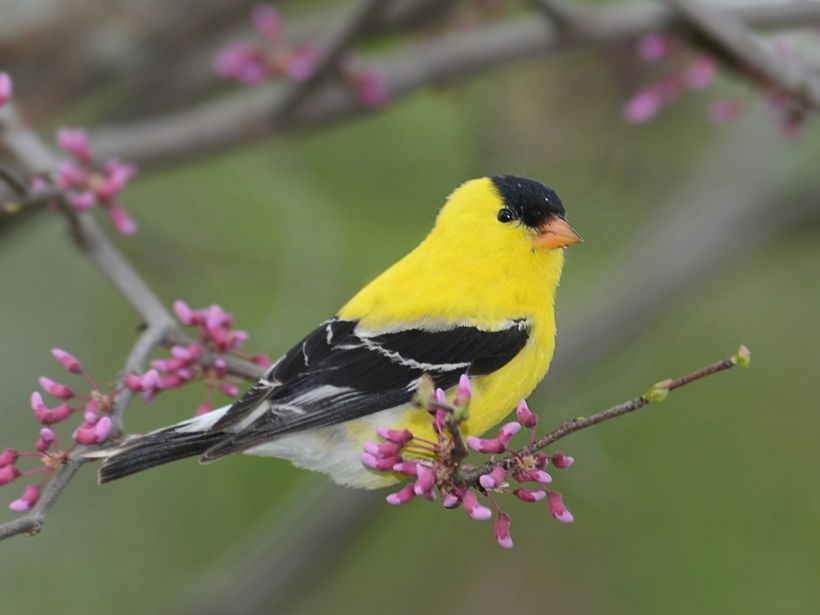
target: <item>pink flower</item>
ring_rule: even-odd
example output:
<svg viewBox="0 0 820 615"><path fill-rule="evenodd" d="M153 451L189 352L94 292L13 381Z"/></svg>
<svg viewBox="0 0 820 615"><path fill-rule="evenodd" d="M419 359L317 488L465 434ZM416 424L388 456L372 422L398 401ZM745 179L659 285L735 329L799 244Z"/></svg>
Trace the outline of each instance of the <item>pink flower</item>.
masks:
<svg viewBox="0 0 820 615"><path fill-rule="evenodd" d="M73 410L68 404L64 403L52 409L45 406L41 395L37 392L33 392L31 396L31 406L37 419L41 424L48 425L56 423L64 420L70 416Z"/></svg>
<svg viewBox="0 0 820 615"><path fill-rule="evenodd" d="M35 444L35 448L40 452L44 452L49 449L51 445L55 440L55 435L53 431L49 428L44 428L40 430L40 436Z"/></svg>
<svg viewBox="0 0 820 615"><path fill-rule="evenodd" d="M547 495L546 491L538 490L529 490L522 488L516 488L512 493L522 501L530 503L536 502L544 499Z"/></svg>
<svg viewBox="0 0 820 615"><path fill-rule="evenodd" d="M689 89L694 90L702 90L709 86L714 80L716 76L716 67L715 63L711 58L705 57L701 57L689 66L686 70L684 76L684 81Z"/></svg>
<svg viewBox="0 0 820 615"><path fill-rule="evenodd" d="M631 123L643 123L653 118L658 112L662 105L662 101L656 88L648 88L637 92L626 104L623 111L624 119Z"/></svg>
<svg viewBox="0 0 820 615"><path fill-rule="evenodd" d="M466 374L461 374L457 391L453 402L453 406L460 407L468 405L472 395L472 387L470 379Z"/></svg>
<svg viewBox="0 0 820 615"><path fill-rule="evenodd" d="M389 102L390 96L386 81L380 72L370 69L360 74L356 80L356 89L360 100L367 106L373 108L378 108L383 106Z"/></svg>
<svg viewBox="0 0 820 615"><path fill-rule="evenodd" d="M436 472L431 468L422 464L417 464L417 479L414 485L414 491L416 495L424 495L430 493L435 485L436 481Z"/></svg>
<svg viewBox="0 0 820 615"><path fill-rule="evenodd" d="M386 498L387 502L392 505L402 505L412 500L416 495L413 484L406 484L400 491L389 494Z"/></svg>
<svg viewBox="0 0 820 615"><path fill-rule="evenodd" d="M13 465L4 465L0 467L0 486L9 484L15 480L20 476L20 471Z"/></svg>
<svg viewBox="0 0 820 615"><path fill-rule="evenodd" d="M267 77L268 70L262 53L251 44L240 42L228 46L217 55L214 61L214 69L220 76L232 78L247 85L256 85L264 81Z"/></svg>
<svg viewBox="0 0 820 615"><path fill-rule="evenodd" d="M564 523L571 523L574 519L572 515L564 505L561 494L555 491L549 491L548 496L548 503L549 509L553 517Z"/></svg>
<svg viewBox="0 0 820 615"><path fill-rule="evenodd" d="M418 463L411 461L401 461L393 466L392 469L393 471L409 476L418 476Z"/></svg>
<svg viewBox="0 0 820 615"><path fill-rule="evenodd" d="M477 520L488 520L492 515L492 511L488 508L480 504L474 491L468 490L462 497L462 502L470 517Z"/></svg>
<svg viewBox="0 0 820 615"><path fill-rule="evenodd" d="M511 520L508 514L502 512L499 514L495 524L495 532L496 538L500 546L503 548L509 549L513 547L513 542L510 533L510 526Z"/></svg>
<svg viewBox="0 0 820 615"><path fill-rule="evenodd" d="M194 416L201 416L208 413L213 409L211 404L207 402L203 402L197 409L194 414Z"/></svg>
<svg viewBox="0 0 820 615"><path fill-rule="evenodd" d="M58 383L46 377L42 376L38 380L40 385L47 393L56 398L66 400L72 398L74 395L71 389L66 385Z"/></svg>
<svg viewBox="0 0 820 615"><path fill-rule="evenodd" d="M498 439L484 439L473 436L468 436L466 440L467 445L474 450L480 453L489 454L495 454L503 452L506 448Z"/></svg>
<svg viewBox="0 0 820 615"><path fill-rule="evenodd" d="M3 467L14 464L18 457L19 453L16 449L6 448L0 455L0 467Z"/></svg>
<svg viewBox="0 0 820 615"><path fill-rule="evenodd" d="M638 55L644 60L648 62L656 62L668 56L672 47L672 41L668 36L656 33L651 33L640 38L638 42Z"/></svg>
<svg viewBox="0 0 820 615"><path fill-rule="evenodd" d="M32 508L38 500L40 496L40 488L36 485L28 485L25 489L23 496L11 503L9 508L14 512L24 512Z"/></svg>
<svg viewBox="0 0 820 615"><path fill-rule="evenodd" d="M87 192L75 192L68 194L68 200L75 209L79 211L86 211L92 208L97 202L97 200L93 193L85 191Z"/></svg>
<svg viewBox="0 0 820 615"><path fill-rule="evenodd" d="M111 419L107 416L102 416L95 424L91 425L84 423L76 429L73 436L75 441L80 444L87 445L95 445L104 442L110 434L112 426Z"/></svg>
<svg viewBox="0 0 820 615"><path fill-rule="evenodd" d="M364 453L360 458L363 465L375 470L380 471L392 470L393 466L394 466L401 461L398 457L393 457L383 458L377 457L369 453Z"/></svg>
<svg viewBox="0 0 820 615"><path fill-rule="evenodd" d="M108 209L110 219L117 231L124 235L131 235L135 233L137 229L137 225L134 220L123 207L117 204L112 204Z"/></svg>
<svg viewBox="0 0 820 615"><path fill-rule="evenodd" d="M388 457L397 456L401 450L402 446L393 442L384 442L380 443L374 442L366 442L364 446L365 451L373 455L380 457Z"/></svg>
<svg viewBox="0 0 820 615"><path fill-rule="evenodd" d="M499 430L497 438L500 443L506 448L510 441L513 435L519 432L521 428L521 424L512 420L506 424Z"/></svg>
<svg viewBox="0 0 820 615"><path fill-rule="evenodd" d="M574 464L574 457L568 456L560 452L556 452L551 456L552 463L556 468L560 469L564 469L569 467Z"/></svg>
<svg viewBox="0 0 820 615"><path fill-rule="evenodd" d="M295 81L303 81L310 77L314 72L317 59L316 51L312 48L307 46L295 50L288 55L285 60L284 69L288 77Z"/></svg>
<svg viewBox="0 0 820 615"><path fill-rule="evenodd" d="M444 497L442 502L442 506L446 509L451 509L455 508L461 504L462 500L459 494L452 491L447 493Z"/></svg>
<svg viewBox="0 0 820 615"><path fill-rule="evenodd" d="M78 359L66 351L58 348L53 348L51 352L52 356L68 371L72 373L78 374L82 372L82 367Z"/></svg>
<svg viewBox="0 0 820 615"><path fill-rule="evenodd" d="M484 489L489 490L495 489L501 485L506 477L506 470L501 467L495 467L490 473L480 476L479 481L480 484Z"/></svg>
<svg viewBox="0 0 820 615"><path fill-rule="evenodd" d="M538 416L529 410L528 406L525 400L521 400L516 408L516 416L523 427L530 428L534 428L536 425L538 420Z"/></svg>
<svg viewBox="0 0 820 615"><path fill-rule="evenodd" d="M58 129L57 140L60 147L80 161L88 165L92 164L93 157L89 146L87 133L81 129L74 129L65 127Z"/></svg>
<svg viewBox="0 0 820 615"><path fill-rule="evenodd" d="M173 304L173 310L177 318L185 325L193 325L193 311L183 300L176 300Z"/></svg>
<svg viewBox="0 0 820 615"><path fill-rule="evenodd" d="M381 438L397 444L404 444L412 439L413 439L413 433L406 429L399 430L383 428L378 428L377 433Z"/></svg>
<svg viewBox="0 0 820 615"><path fill-rule="evenodd" d="M268 39L275 40L280 35L282 26L281 20L278 13L271 5L261 4L254 7L252 13L252 21L254 26L258 32Z"/></svg>
<svg viewBox="0 0 820 615"><path fill-rule="evenodd" d="M0 107L2 107L13 97L13 82L9 74L5 72L0 72Z"/></svg>

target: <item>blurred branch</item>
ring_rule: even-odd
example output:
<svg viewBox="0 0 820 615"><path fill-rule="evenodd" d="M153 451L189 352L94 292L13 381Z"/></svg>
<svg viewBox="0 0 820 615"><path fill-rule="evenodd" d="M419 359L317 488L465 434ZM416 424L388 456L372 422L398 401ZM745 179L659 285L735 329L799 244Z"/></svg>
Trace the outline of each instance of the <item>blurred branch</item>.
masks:
<svg viewBox="0 0 820 615"><path fill-rule="evenodd" d="M159 299L123 255L108 239L90 215L78 213L65 202L61 193L52 197L57 200L71 227L77 247L96 265L106 280L116 288L139 315L147 327L134 344L125 363L123 374L117 380L113 401L111 438L115 438L122 433L125 413L134 397L134 392L124 385L125 374L143 372L150 356L155 349L173 335L180 335L176 323ZM0 142L22 168L32 174L56 166L56 155L22 122L12 106L8 106L0 110ZM68 459L52 478L35 506L25 514L0 526L0 540L16 535L37 533L41 530L47 515L66 487L86 460L83 455L90 449L83 445L72 450ZM259 373L261 368L243 361L234 360L231 366L244 372Z"/></svg>
<svg viewBox="0 0 820 615"><path fill-rule="evenodd" d="M705 39L708 47L718 48L718 57L730 58L730 65L747 70L753 79L788 94L796 100L810 108L816 109L820 108L820 75L804 66L800 61L795 58L774 54L758 41L741 20L725 11L697 1L689 0L665 0L675 11L685 19L687 24L696 34L696 38L701 37Z"/></svg>
<svg viewBox="0 0 820 615"><path fill-rule="evenodd" d="M741 345L736 354L709 365L684 376L656 383L647 393L587 417L580 417L567 421L519 451L486 463L479 467L462 466L453 477L457 484L464 485L476 484L481 476L490 472L496 467L512 468L524 457L528 456L576 432L643 408L652 403L663 401L669 392L738 365L747 366L750 356L748 349Z"/></svg>
<svg viewBox="0 0 820 615"><path fill-rule="evenodd" d="M542 19L531 16L512 18L468 31L452 32L434 39L408 45L372 58L371 66L385 76L387 88L394 101L421 88L489 70L518 59L564 49L607 45L631 40L650 31L682 29L687 22L672 10L652 5L603 10L585 16L582 26L565 35ZM184 111L119 126L101 127L91 133L92 144L102 157L120 156L144 165L166 164L224 149L238 143L305 126L313 127L362 114L367 110L346 88L325 85L306 104L295 110L286 125L272 126L270 115L281 95L283 85L273 84L204 103ZM728 13L751 27L804 27L820 22L820 3L777 5L766 3L728 9Z"/></svg>
<svg viewBox="0 0 820 615"><path fill-rule="evenodd" d="M363 0L340 25L337 29L333 30L321 47L318 59L313 71L305 80L295 83L289 88L274 109L271 121L272 126L277 127L287 123L288 118L331 76L337 74L340 62L349 48L359 36L371 26L384 9L386 0Z"/></svg>

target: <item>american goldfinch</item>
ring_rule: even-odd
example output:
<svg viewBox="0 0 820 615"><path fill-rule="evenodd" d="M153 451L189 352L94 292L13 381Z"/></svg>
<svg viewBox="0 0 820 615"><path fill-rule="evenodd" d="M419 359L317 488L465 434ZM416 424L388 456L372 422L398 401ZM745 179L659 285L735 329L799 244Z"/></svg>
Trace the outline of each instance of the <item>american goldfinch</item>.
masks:
<svg viewBox="0 0 820 615"><path fill-rule="evenodd" d="M553 355L555 334L554 299L564 263L564 248L582 240L565 220L565 210L556 192L536 181L510 175L473 179L458 187L445 202L429 235L412 251L369 283L338 311L285 354L234 404L147 434L126 438L118 447L101 452L100 482L107 482L153 466L199 454L204 463L238 452L289 459L295 465L329 474L337 483L371 489L394 482L389 474L371 472L360 463L363 444L381 427L410 429L416 435L432 434L428 415L410 403L424 373L430 375L438 388L452 389L464 372L472 378L470 417L462 426L465 435L480 435L501 421L521 398L527 397L545 375Z"/></svg>

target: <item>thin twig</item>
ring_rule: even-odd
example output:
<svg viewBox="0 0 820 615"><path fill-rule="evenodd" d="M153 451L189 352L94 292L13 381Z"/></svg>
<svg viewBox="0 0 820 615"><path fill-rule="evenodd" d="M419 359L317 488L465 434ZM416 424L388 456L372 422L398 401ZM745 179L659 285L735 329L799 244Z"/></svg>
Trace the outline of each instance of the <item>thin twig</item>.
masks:
<svg viewBox="0 0 820 615"><path fill-rule="evenodd" d="M324 82L327 78L336 73L344 55L357 37L367 30L378 17L387 4L386 0L364 0L346 17L337 29L333 31L321 49L319 58L311 74L303 81L294 83L285 93L274 109L271 120L273 126L278 128L288 121L293 112L299 108Z"/></svg>
<svg viewBox="0 0 820 615"><path fill-rule="evenodd" d="M567 421L519 451L484 464L478 467L463 467L453 478L457 484L476 484L480 476L488 473L497 467L512 468L521 458L543 449L573 433L640 409L654 402L662 401L669 392L706 377L731 368L737 365L747 365L750 355L745 346L741 346L736 354L709 365L679 378L660 382L654 385L647 393L587 417L580 417Z"/></svg>

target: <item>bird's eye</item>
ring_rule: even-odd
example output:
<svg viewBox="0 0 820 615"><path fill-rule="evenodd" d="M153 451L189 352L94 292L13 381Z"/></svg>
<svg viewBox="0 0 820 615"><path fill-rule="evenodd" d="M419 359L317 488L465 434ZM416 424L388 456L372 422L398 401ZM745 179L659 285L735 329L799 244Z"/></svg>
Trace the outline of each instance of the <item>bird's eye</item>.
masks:
<svg viewBox="0 0 820 615"><path fill-rule="evenodd" d="M498 211L497 217L498 221L502 223L506 223L510 222L514 219L514 215L512 211L506 207Z"/></svg>

